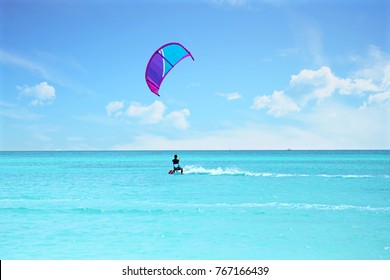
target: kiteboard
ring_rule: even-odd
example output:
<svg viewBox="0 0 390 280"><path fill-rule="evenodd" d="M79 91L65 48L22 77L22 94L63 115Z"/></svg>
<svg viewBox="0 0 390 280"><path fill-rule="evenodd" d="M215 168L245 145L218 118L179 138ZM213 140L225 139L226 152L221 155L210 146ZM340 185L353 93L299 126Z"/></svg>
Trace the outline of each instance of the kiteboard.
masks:
<svg viewBox="0 0 390 280"><path fill-rule="evenodd" d="M175 170L177 171L171 170L169 170L168 174L174 175L181 174L180 171L181 170Z"/></svg>

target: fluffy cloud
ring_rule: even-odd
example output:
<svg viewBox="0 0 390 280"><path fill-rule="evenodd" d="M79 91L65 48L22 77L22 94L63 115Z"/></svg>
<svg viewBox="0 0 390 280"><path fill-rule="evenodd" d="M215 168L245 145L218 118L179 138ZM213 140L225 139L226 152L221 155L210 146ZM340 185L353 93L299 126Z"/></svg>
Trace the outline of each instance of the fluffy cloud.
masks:
<svg viewBox="0 0 390 280"><path fill-rule="evenodd" d="M362 106L389 105L390 79L390 60L387 64L381 63L382 67L380 72L376 63L373 71L366 70L364 77L355 76L352 78L342 78L335 75L328 66L324 66L316 70L304 69L297 74L291 76L289 87L284 91L276 91L271 95L264 95L255 97L251 108L257 110L268 109L267 113L278 118L291 112L295 112L299 111L311 101L323 102L325 100L330 98L335 95L353 95L366 98ZM367 73L370 73L369 78Z"/></svg>
<svg viewBox="0 0 390 280"><path fill-rule="evenodd" d="M35 106L51 105L54 100L56 95L55 92L55 88L47 83L48 82L41 82L41 83L31 87L26 85L24 86L17 86L17 88L20 92L20 96L23 96L32 97L33 99L30 104L30 105Z"/></svg>
<svg viewBox="0 0 390 280"><path fill-rule="evenodd" d="M176 111L175 111L169 114L165 117L165 121L172 124L175 127L181 129L186 129L189 127L189 123L188 123L186 118L190 115L190 111L187 109L182 109L184 110Z"/></svg>
<svg viewBox="0 0 390 280"><path fill-rule="evenodd" d="M299 106L289 97L284 94L283 91L275 91L272 95L268 95L258 96L254 98L253 104L251 108L256 110L267 109L269 114L276 117L280 117L285 115L290 112L296 112L300 110Z"/></svg>
<svg viewBox="0 0 390 280"><path fill-rule="evenodd" d="M106 106L106 111L109 117L110 116L116 112L116 116L118 116L122 113L118 111L121 110L124 106L124 101L112 101L114 102L109 102Z"/></svg>
<svg viewBox="0 0 390 280"><path fill-rule="evenodd" d="M334 75L329 67L324 66L317 70L302 70L298 75L292 75L290 82L290 87L303 92L305 96L305 101L312 99L321 100L331 96L336 93L345 95L350 94L361 94L364 92L378 91L378 86L373 83L371 79L346 79L340 78Z"/></svg>
<svg viewBox="0 0 390 280"><path fill-rule="evenodd" d="M140 118L143 123L146 123L153 124L161 122L164 116L165 106L162 101L155 101L150 105L144 106L140 104L136 103L132 103L128 108L126 111L126 116L131 117Z"/></svg>
<svg viewBox="0 0 390 280"><path fill-rule="evenodd" d="M122 117L129 119L138 119L140 123L147 124L166 124L170 126L174 127L178 129L185 129L189 127L189 124L186 118L190 115L190 111L187 109L183 109L178 111L174 111L166 114L166 107L162 101L156 101L149 105L143 105L139 103L134 102L129 105L127 109L125 109L125 101L111 101L106 106L106 111L108 116Z"/></svg>

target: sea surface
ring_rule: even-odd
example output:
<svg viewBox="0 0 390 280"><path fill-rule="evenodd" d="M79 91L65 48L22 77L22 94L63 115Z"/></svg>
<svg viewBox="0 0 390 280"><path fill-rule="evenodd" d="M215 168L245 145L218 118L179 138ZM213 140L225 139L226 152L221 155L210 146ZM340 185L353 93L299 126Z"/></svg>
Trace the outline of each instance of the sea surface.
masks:
<svg viewBox="0 0 390 280"><path fill-rule="evenodd" d="M318 260L337 259L390 260L390 151L136 151L70 152L0 152L0 259L109 259L170 260L225 259ZM180 156L184 175L168 175L175 152Z"/></svg>

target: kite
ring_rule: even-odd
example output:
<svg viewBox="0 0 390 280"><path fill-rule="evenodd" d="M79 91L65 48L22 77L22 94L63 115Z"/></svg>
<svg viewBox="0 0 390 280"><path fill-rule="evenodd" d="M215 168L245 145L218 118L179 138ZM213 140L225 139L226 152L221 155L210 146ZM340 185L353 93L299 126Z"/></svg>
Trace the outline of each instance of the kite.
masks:
<svg viewBox="0 0 390 280"><path fill-rule="evenodd" d="M176 42L172 42L164 45L154 52L147 65L145 75L145 79L148 86L151 91L158 96L160 96L158 92L163 81L166 76L174 66L186 57L191 57L193 61L195 59L190 52L182 45Z"/></svg>

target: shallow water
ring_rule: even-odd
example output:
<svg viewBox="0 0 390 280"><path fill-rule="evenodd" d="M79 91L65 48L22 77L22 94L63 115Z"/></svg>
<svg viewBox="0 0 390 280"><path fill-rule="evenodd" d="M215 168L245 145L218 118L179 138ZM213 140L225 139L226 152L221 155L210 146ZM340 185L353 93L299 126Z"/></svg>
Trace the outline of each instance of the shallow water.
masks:
<svg viewBox="0 0 390 280"><path fill-rule="evenodd" d="M168 175L174 151L140 151L116 152L0 152L0 259L386 259L390 259L390 151L178 151L185 175Z"/></svg>

